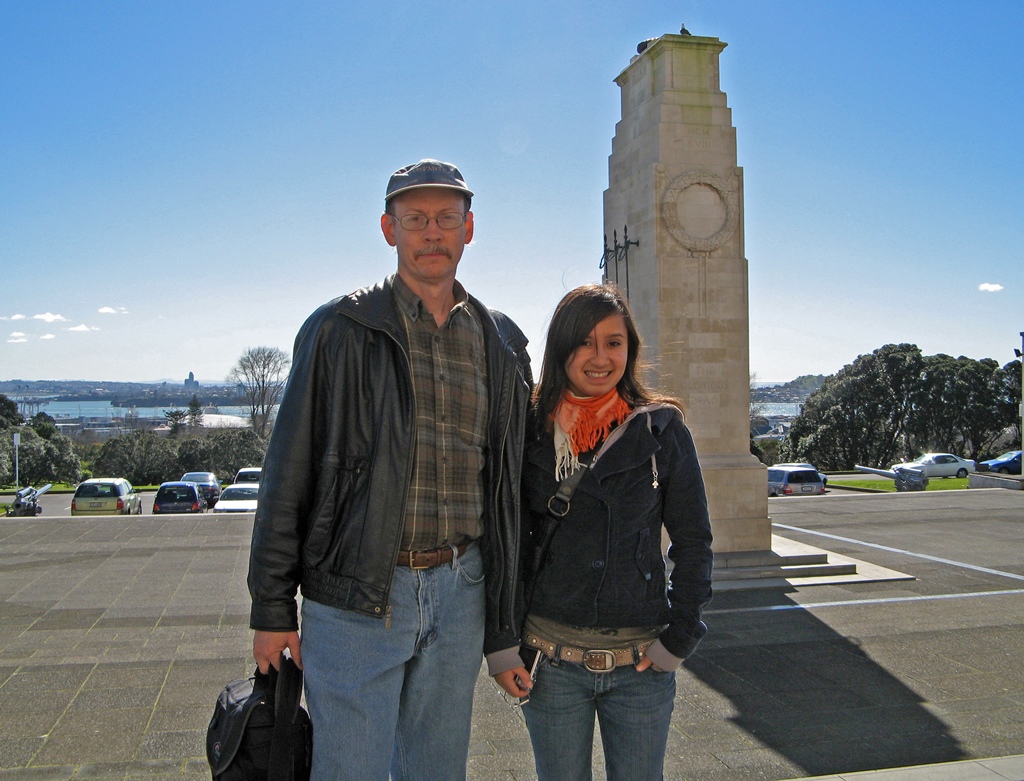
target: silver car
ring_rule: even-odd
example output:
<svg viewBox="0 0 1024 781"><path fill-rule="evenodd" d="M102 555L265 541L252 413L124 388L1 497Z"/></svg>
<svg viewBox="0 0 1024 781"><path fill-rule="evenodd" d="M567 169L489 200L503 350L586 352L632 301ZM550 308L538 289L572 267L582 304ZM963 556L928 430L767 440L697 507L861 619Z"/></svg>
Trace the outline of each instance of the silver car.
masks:
<svg viewBox="0 0 1024 781"><path fill-rule="evenodd" d="M968 474L977 472L977 466L975 461L962 458L952 454L944 453L925 453L912 461L893 465L893 469L899 467L921 471L927 478L948 477L965 478Z"/></svg>
<svg viewBox="0 0 1024 781"><path fill-rule="evenodd" d="M768 481L768 496L818 495L825 493L825 487L818 472L812 468L788 466L774 466L767 469Z"/></svg>

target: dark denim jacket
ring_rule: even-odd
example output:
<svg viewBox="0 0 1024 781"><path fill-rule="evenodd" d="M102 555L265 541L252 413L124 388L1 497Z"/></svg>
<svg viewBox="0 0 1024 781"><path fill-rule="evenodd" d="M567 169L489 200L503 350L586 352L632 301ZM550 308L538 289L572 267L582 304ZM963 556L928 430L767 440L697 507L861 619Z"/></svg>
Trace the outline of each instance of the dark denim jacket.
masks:
<svg viewBox="0 0 1024 781"><path fill-rule="evenodd" d="M570 625L588 627L628 627L668 625L658 640L673 655L683 659L692 652L707 631L700 614L711 598L712 538L704 486L692 438L675 407L655 405L638 410L618 429L615 440L599 453L577 489L568 512L551 541L550 552L536 581L529 612ZM532 540L547 521L546 504L557 488L552 435L546 435L527 447L524 466L524 530ZM671 542L668 554L674 565L668 586L661 544L663 526Z"/></svg>

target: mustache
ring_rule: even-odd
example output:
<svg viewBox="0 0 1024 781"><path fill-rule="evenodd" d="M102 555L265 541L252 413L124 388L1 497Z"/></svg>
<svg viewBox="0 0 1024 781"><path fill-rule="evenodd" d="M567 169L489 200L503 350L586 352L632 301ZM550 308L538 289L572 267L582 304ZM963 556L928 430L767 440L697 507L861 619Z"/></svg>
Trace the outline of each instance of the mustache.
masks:
<svg viewBox="0 0 1024 781"><path fill-rule="evenodd" d="M451 259L451 253L449 249L442 245L431 245L429 246L415 251L414 256L417 258L423 255L436 255L441 254Z"/></svg>

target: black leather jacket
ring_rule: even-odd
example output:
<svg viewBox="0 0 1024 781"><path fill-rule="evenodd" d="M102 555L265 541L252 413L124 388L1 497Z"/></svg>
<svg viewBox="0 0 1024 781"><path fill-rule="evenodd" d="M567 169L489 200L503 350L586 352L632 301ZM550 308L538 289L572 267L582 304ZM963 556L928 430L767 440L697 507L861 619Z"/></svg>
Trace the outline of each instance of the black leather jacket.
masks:
<svg viewBox="0 0 1024 781"><path fill-rule="evenodd" d="M381 618L388 614L390 589L401 538L406 499L411 478L416 416L405 333L392 299L392 278L325 304L309 317L296 338L291 375L284 393L263 468L252 543L248 581L252 602L250 628L271 631L297 630L296 590L300 586L304 598ZM519 584L519 491L526 416L532 381L525 336L510 319L469 297L483 324L489 389L489 407L485 475L484 535L481 541L486 577L487 610L486 653L517 644Z"/></svg>

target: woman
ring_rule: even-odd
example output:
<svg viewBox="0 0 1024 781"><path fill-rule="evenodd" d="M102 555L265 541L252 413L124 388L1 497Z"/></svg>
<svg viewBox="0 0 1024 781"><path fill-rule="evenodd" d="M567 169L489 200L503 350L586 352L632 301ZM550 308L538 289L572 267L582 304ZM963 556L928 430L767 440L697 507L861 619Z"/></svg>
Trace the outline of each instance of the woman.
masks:
<svg viewBox="0 0 1024 781"><path fill-rule="evenodd" d="M639 336L625 298L613 284L583 286L568 293L558 305L549 328L540 382L534 392L534 438L525 451L523 533L532 546L523 559L537 562L527 574L529 604L522 635L524 664L529 665L529 649L541 652L532 683L522 666L495 675L498 683L511 695L522 698L540 781L591 780L594 715L600 724L608 781L660 780L675 692L675 670L707 632L700 613L711 597L712 539L703 484L695 449L677 400L648 391L639 378ZM673 570L667 584L661 547L662 529L668 532ZM579 484L567 499L564 480L573 474Z"/></svg>

